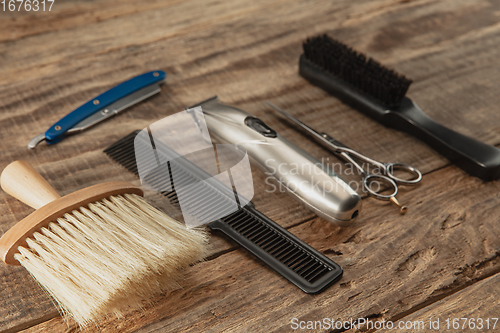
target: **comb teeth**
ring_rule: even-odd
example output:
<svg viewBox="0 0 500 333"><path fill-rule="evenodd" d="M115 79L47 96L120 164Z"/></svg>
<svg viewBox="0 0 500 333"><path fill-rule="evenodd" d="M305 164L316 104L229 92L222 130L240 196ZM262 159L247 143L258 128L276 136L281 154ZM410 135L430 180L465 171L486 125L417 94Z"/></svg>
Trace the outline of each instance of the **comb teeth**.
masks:
<svg viewBox="0 0 500 333"><path fill-rule="evenodd" d="M103 151L109 156L118 163L137 176L139 176L137 167L135 154L134 147L134 142L135 138L140 131L137 130L124 137L110 146Z"/></svg>
<svg viewBox="0 0 500 333"><path fill-rule="evenodd" d="M304 55L307 60L330 74L338 77L338 78L370 96L387 107L392 108L397 108L401 103L412 81L404 76L390 69L385 67L376 61L356 51L342 43L325 35L307 39L303 45Z"/></svg>
<svg viewBox="0 0 500 333"><path fill-rule="evenodd" d="M136 162L136 157L134 143L135 138L140 131L137 130L126 136L104 150L105 153L119 164L134 174L139 178L139 174ZM148 175L148 179L161 188L167 188L171 183L170 172L167 177L160 167L149 175ZM174 190L170 191L160 191L161 194L168 198L171 203L175 205L179 204L176 192ZM145 160L145 164L152 164L157 162L152 159L150 155L140 156Z"/></svg>
<svg viewBox="0 0 500 333"><path fill-rule="evenodd" d="M183 200L183 213L187 213L198 220L210 220L218 216L224 216L229 214L234 211L234 196L230 198L205 182L201 182L202 177L197 177L192 173L185 170L185 168L174 160L170 160L167 151L163 149L163 146L157 146L157 153L171 162L157 167L157 162L153 154L146 154L140 151L136 153L134 141L139 130L125 137L105 150L104 152L110 157L136 175L139 176L136 162L136 158L140 158L144 166L153 166L152 170L144 179L145 184L146 183L166 197L174 205L179 206L179 199L172 180L172 173L176 174L176 184L181 184L185 185L194 183L198 183L196 192L192 191L187 191L188 195L182 196ZM172 190L163 190L170 187Z"/></svg>
<svg viewBox="0 0 500 333"><path fill-rule="evenodd" d="M189 195L188 197L182 195L183 203L183 213L187 212L192 216L199 220L211 221L218 216L224 216L229 214L234 211L235 204L234 197L230 198L222 194L217 190L204 182L200 182L200 179L185 171L181 166L174 163L170 163L171 171L176 174L176 180L177 184L179 181L183 184L188 184L198 182L196 192L188 191Z"/></svg>
<svg viewBox="0 0 500 333"><path fill-rule="evenodd" d="M229 225L229 226L268 253L299 276L312 284L330 272L333 269L324 263L311 253L307 251L283 234L278 232L271 226L263 221L257 216L248 210L238 210L238 211L221 219Z"/></svg>

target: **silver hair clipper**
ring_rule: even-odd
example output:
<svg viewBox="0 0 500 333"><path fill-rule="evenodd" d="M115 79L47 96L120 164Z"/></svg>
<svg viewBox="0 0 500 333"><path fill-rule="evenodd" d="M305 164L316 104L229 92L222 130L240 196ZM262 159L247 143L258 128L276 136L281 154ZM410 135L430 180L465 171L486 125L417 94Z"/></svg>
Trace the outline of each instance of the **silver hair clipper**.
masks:
<svg viewBox="0 0 500 333"><path fill-rule="evenodd" d="M279 185L300 202L319 216L341 226L347 226L356 218L361 207L361 197L345 181L316 159L284 138L259 119L244 111L222 103L221 103L216 96L193 106L201 106L209 132L220 143L228 143L238 145L245 149L252 162L268 175L272 175Z"/></svg>

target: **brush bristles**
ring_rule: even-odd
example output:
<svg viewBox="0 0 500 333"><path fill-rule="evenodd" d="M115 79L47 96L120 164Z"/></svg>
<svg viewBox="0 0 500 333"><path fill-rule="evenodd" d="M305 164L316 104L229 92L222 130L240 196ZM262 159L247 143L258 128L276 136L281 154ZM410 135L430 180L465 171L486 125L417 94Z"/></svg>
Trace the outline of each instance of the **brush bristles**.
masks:
<svg viewBox="0 0 500 333"><path fill-rule="evenodd" d="M149 296L178 286L179 270L202 259L206 256L207 234L199 229L189 229L151 206L138 196L126 194L122 196L114 196L76 210L37 232L33 233L33 239L27 239L28 248L18 247L19 253L14 256L56 301L63 313L72 317L80 326L85 326L102 318L111 313L120 316L124 308L137 306Z"/></svg>
<svg viewBox="0 0 500 333"><path fill-rule="evenodd" d="M357 89L362 91L389 108L395 108L399 106L407 91L412 81L404 76L394 71L383 66L375 60L371 59L340 42L325 35L309 38L303 45L304 55L307 60L332 75L334 75Z"/></svg>

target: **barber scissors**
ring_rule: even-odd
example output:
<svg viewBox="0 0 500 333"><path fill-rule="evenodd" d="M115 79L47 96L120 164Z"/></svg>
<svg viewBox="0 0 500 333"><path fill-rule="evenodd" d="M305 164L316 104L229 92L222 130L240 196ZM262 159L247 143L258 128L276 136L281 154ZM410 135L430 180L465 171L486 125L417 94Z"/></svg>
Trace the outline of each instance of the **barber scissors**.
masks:
<svg viewBox="0 0 500 333"><path fill-rule="evenodd" d="M354 166L362 176L362 180L363 188L377 199L381 200L390 201L399 207L401 214L405 214L408 208L400 204L396 198L398 191L398 184L405 185L413 185L421 181L422 175L419 170L409 165L401 163L383 163L372 159L346 146L325 133L320 133L311 128L280 108L267 101L267 104L291 121L298 125L310 134L332 152ZM380 191L387 188L380 186L380 182L384 184L393 192L389 194L381 194ZM401 178L394 174L397 169L410 176L407 178ZM376 172L372 172L365 170L366 165L371 165ZM378 184L376 191L372 188L374 183ZM356 160L363 162L361 166Z"/></svg>

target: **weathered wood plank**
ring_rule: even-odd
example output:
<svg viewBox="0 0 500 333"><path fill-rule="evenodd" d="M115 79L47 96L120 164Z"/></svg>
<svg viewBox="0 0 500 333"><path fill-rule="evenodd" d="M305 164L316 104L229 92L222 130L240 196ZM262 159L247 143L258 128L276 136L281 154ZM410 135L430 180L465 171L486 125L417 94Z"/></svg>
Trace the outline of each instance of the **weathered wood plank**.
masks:
<svg viewBox="0 0 500 333"><path fill-rule="evenodd" d="M285 108L316 129L327 132L353 148L383 161L399 161L412 164L427 173L445 166L448 162L418 141L401 133L384 128L307 83L296 74L301 41L311 35L327 32L415 79L410 94L430 115L451 127L490 143L500 144L500 115L495 110L500 101L495 82L500 80L497 45L500 41L500 29L496 14L500 4L495 1L357 1L317 2L313 1L239 2L154 2L133 14L135 4L122 0L116 18L110 19L112 2L78 2L79 6L98 5L101 10L85 25L80 25L90 14L77 15L73 23L61 16L73 9L63 3L54 27L33 26L25 31L17 29L12 37L5 37L6 29L0 31L0 105L1 151L0 168L19 158L29 159L62 194L99 182L113 179L134 180L132 176L106 159L101 150L128 133L216 93L225 101L236 105L260 117L296 144L320 158L330 154L271 114L262 101L269 99ZM369 199L359 222L364 227L344 230L324 226L325 222L320 220L293 228L294 232L331 255L342 251L346 268L359 271L360 281L347 285L352 294L344 293L346 299L374 278L372 286L387 276L362 275L377 267L392 267L390 255L382 254L382 264L354 254L362 250L374 232L374 243L390 240L384 225L370 223L370 219L388 219L396 234L401 233L394 246L408 243L416 255L409 265L417 265L430 246L416 244L421 239L400 226L401 221L410 221L408 216L401 219L392 208ZM25 149L27 142L69 111L113 85L131 76L157 67L171 74L161 94L106 123L51 147L41 146L29 153ZM454 167L448 167L446 176L425 178L424 183L435 181L439 184L425 192L405 192L403 198L412 211L423 205L433 226L442 218L453 230L463 214L467 220L481 218L488 227L496 214L468 215L463 211L478 209L481 201L494 206L496 183L485 184L472 203L459 196L480 184ZM0 330L30 326L57 314L46 297L23 271L1 266L0 271L2 278ZM262 173L254 172L257 208L288 228L310 219L314 216L286 195L267 193ZM213 260L194 269L210 277L210 270L221 265L246 264L252 259L240 250L219 256L235 247L214 236ZM4 231L30 212L29 208L0 193L0 232ZM484 253L469 253L463 257L473 264L482 259L496 270L496 261L487 261L497 243L474 243L480 236L466 230L453 236L458 244L484 248ZM239 277L251 281L248 291L269 279L289 294L297 294L295 289L263 266L254 263L253 270L260 268L266 272L263 278L256 278L245 268ZM356 297L372 304L402 299L407 290L397 292L382 288L384 295ZM433 296L414 290L416 294L386 316L395 316ZM210 306L242 306L233 300L246 294L235 287L222 294L229 297L228 304L216 296ZM446 220L438 205L427 203L428 197L451 195L463 206L443 199L444 211L453 211ZM421 277L421 288L435 288L440 278L434 271ZM171 305L162 302L157 313L149 307L146 317L157 322ZM314 309L318 298L296 295L292 302ZM241 327L245 317L238 311L229 315L230 327ZM396 290L410 279L399 272L393 279ZM367 315L378 313L356 303L354 314ZM192 295L178 309L188 309L198 296ZM449 271L462 267L446 256ZM108 323L132 330L129 321ZM202 319L198 324L216 328L219 324ZM325 235L314 230L341 234L327 237L328 246L323 243ZM162 201L150 194L149 199L161 207ZM260 316L249 327L269 318ZM221 284L206 294L221 292ZM325 300L326 310L338 311ZM222 284L241 285L224 278ZM280 309L281 317L287 313L273 302ZM459 281L451 289L464 285ZM28 22L24 16L18 22Z"/></svg>
<svg viewBox="0 0 500 333"><path fill-rule="evenodd" d="M43 77L28 83L12 83L1 92L4 107L3 120L0 124L13 139L4 152L7 158L17 157L11 150L17 151L31 138L67 112L111 85L144 70L144 64L119 61L123 58L150 59L149 63L172 73L162 96L152 100L148 108L139 106L112 123L104 124L93 130L94 140L88 140L88 136L81 137L71 144L63 141L64 151L61 157L75 156L83 150L95 149L97 141L108 142L112 131L105 130L119 124L125 135L134 125L141 126L216 93L229 102L236 102L250 111L260 115L272 125L280 126L275 117L265 115L270 111L260 101L265 98L296 95L304 100L299 104L297 99L285 100L283 104L290 106L291 101L299 108L318 117L311 125L324 123L326 128L337 128L340 122L347 130L334 134L353 148L363 147L367 151L377 151L382 159L391 159L395 155L405 161L414 162L426 172L442 166L447 162L420 142L393 130L389 131L304 82L296 73L296 63L300 50L300 40L313 33L310 29L299 33L289 29L305 18L301 15L280 23L247 27L255 31L244 30L246 20L239 20L236 29L232 21L214 28L214 32L225 31L224 35L215 36L200 32L169 38L131 50L124 47L108 52L101 48L98 54L86 54L78 61L58 62L58 68L48 76L36 65L33 72ZM495 48L484 48L475 35L470 40L458 38L457 46L448 40L431 54L421 58L406 60L397 68L418 80L410 95L431 115L453 128L492 143L498 143L496 120L498 116L490 109L499 102L493 84L498 78ZM349 42L348 34L357 29L366 30L363 26L357 26L345 33L346 28L330 29L332 33ZM458 91L448 92L445 99L434 87L439 84L443 91L456 90L456 84L445 76L452 76L464 86ZM487 29L490 25L486 25L481 41L492 43L499 37ZM238 40L240 45L233 45L231 51L225 50L226 44L217 42L221 40ZM241 37L245 32L259 37L259 28L263 36L257 40ZM61 46L50 49L53 54L65 53ZM83 63L87 69L77 76L67 74L80 70ZM403 8L396 15L413 13L411 8ZM470 5L461 10L451 7L458 15L470 9ZM454 62L449 61L460 50L462 56ZM27 44L11 48L26 51ZM53 159L55 155L45 152L47 160ZM18 57L10 47L6 52L13 53L11 57ZM64 40L63 36L50 36L56 40ZM408 151L407 146L413 146L415 151ZM377 37L368 34L367 40ZM484 97L470 100L479 94ZM131 23L127 29L136 29ZM140 17L145 21L150 21L148 17ZM282 37L272 38L293 31ZM398 61L395 57L388 64ZM117 69L110 73L109 67ZM324 109L323 113L318 113L318 109ZM66 53L66 59L73 56ZM470 78L472 72L477 78ZM46 40L36 41L47 44ZM30 64L37 59L29 59Z"/></svg>
<svg viewBox="0 0 500 333"><path fill-rule="evenodd" d="M500 307L497 296L500 292L500 274L497 274L476 283L456 293L401 319L401 320L415 322L423 322L427 330L431 328L436 331L470 332L475 331L487 332L498 330L499 324L499 313ZM381 333L387 330L380 330Z"/></svg>
<svg viewBox="0 0 500 333"><path fill-rule="evenodd" d="M50 3L46 2L45 9L39 0L37 8L39 8L36 13L34 1L28 2L34 10L26 11L22 5L19 11L20 3L16 3L16 11L5 10L0 13L1 20L0 21L0 42L15 41L24 38L59 30L66 30L119 17L133 15L140 11L154 10L158 8L175 5L178 1L170 1L167 3L163 1L150 1L143 3L127 0L106 0L102 1L89 1L67 2L55 1L49 10ZM7 2L7 9L10 2Z"/></svg>
<svg viewBox="0 0 500 333"><path fill-rule="evenodd" d="M439 300L482 278L500 272L500 228L495 220L487 217L499 215L498 194L500 182L486 184L446 168L429 174L426 181L412 192L405 192L404 199L411 197L414 205L405 217L387 213L387 209L371 198L365 201L365 214L351 227L342 229L318 218L292 228L292 232L342 265L345 270L342 280L320 295L306 295L256 261L242 259L246 254L239 250L222 255L213 260L191 267L188 271L190 277L183 289L156 298L157 304L140 311L131 312L122 320L109 320L98 327L101 332L126 331L150 332L155 330L169 332L222 331L261 331L264 322L266 332L285 332L290 330L291 319L308 320L321 320L325 317L346 320L365 317L389 320L402 313L411 313L431 300ZM60 318L33 328L33 333L51 327L54 331L66 329ZM447 192L442 191L443 186L447 186Z"/></svg>

